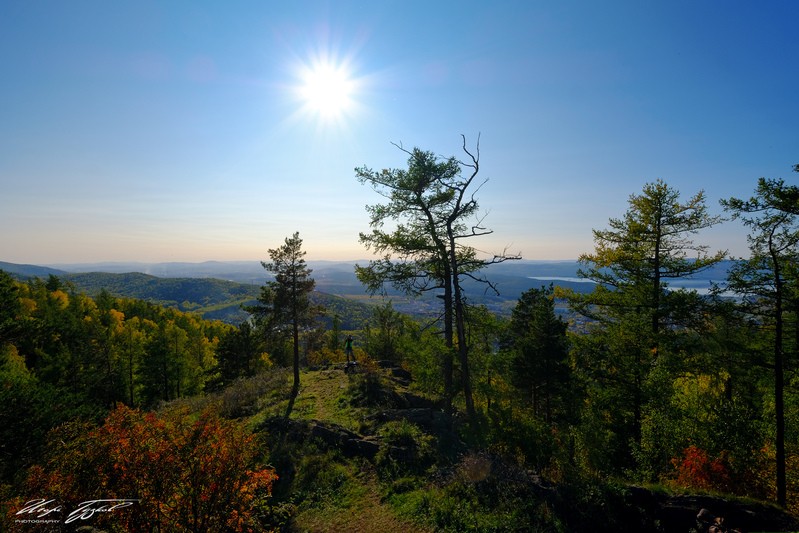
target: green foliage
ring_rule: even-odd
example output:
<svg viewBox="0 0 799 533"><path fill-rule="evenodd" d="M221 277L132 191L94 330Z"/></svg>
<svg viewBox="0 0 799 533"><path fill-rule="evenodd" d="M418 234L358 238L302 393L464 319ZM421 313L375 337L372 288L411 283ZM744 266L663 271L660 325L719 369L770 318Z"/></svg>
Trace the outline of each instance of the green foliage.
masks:
<svg viewBox="0 0 799 533"><path fill-rule="evenodd" d="M556 468L556 463L565 464L571 459L567 456L571 445L569 433L556 431L539 417L531 416L529 410L517 410L496 405L489 413L489 433L488 440L491 444L491 449L526 466L538 472L546 471Z"/></svg>
<svg viewBox="0 0 799 533"><path fill-rule="evenodd" d="M785 384L786 348L794 340L793 352L799 353L799 280L796 263L799 258L799 186L786 184L783 180L759 178L755 195L748 200L733 198L721 201L723 206L753 231L748 237L751 258L736 264L729 274L729 289L747 298L749 312L759 317L765 327L773 329L772 358L774 373L775 433L777 502L784 507L787 503ZM794 335L792 340L788 335L791 313L794 313Z"/></svg>
<svg viewBox="0 0 799 533"><path fill-rule="evenodd" d="M391 301L387 302L374 308L372 317L366 329L365 350L375 359L392 361L398 363L402 362L407 354L413 349L412 342L409 338L409 332L415 325L408 317L394 310Z"/></svg>
<svg viewBox="0 0 799 533"><path fill-rule="evenodd" d="M703 301L694 294L668 290L668 280L697 273L722 260L725 253L708 254L706 246L695 244L689 236L720 222L720 217L708 215L702 191L682 203L677 191L660 180L644 185L642 194L630 196L628 212L620 219L609 219L610 230L594 230L595 252L579 257L585 267L579 274L600 283L591 294L583 295L567 291L565 295L574 309L593 320L587 335L574 340L575 363L590 400L583 419L595 434L585 440L604 434L610 460L591 459L592 464L617 465L617 472L633 466L628 459L641 442L644 417L670 374L682 370L683 352L696 336L708 328Z"/></svg>
<svg viewBox="0 0 799 533"><path fill-rule="evenodd" d="M418 426L403 419L386 423L380 427L378 434L382 439L381 447L375 458L375 464L383 477L387 479L391 479L413 474L421 474L435 462L435 449L433 437L422 431Z"/></svg>
<svg viewBox="0 0 799 533"><path fill-rule="evenodd" d="M511 380L514 386L524 393L532 408L533 413L550 423L555 419L568 417L572 410L570 406L571 373L568 364L569 345L566 334L567 324L555 314L552 286L548 289L531 289L522 294L512 313L504 345L511 353Z"/></svg>
<svg viewBox="0 0 799 533"><path fill-rule="evenodd" d="M365 407L386 406L389 402L388 390L385 385L379 374L368 367L365 371L357 374L351 375L348 386L345 392L345 396L351 406L360 407Z"/></svg>
<svg viewBox="0 0 799 533"><path fill-rule="evenodd" d="M222 336L216 348L217 370L218 374L213 382L208 384L213 388L220 388L242 377L251 377L268 366L269 362L265 357L263 341L249 322L242 322L236 330L230 330Z"/></svg>
<svg viewBox="0 0 799 533"><path fill-rule="evenodd" d="M273 403L276 399L284 397L288 394L287 374L285 369L273 369L268 371L264 371L254 376L238 378L212 397L218 405L219 413L226 418L240 418L254 415L267 406Z"/></svg>
<svg viewBox="0 0 799 533"><path fill-rule="evenodd" d="M0 348L0 400L6 407L0 415L0 442L4 452L0 454L0 477L6 481L23 466L36 459L42 448L46 433L55 426L73 419L97 419L114 403L122 402L131 405L152 404L156 402L199 393L216 362L214 352L216 340L229 326L204 321L194 316L140 301L115 298L105 291L99 293L96 300L74 291L71 285L52 275L45 281L34 279L22 284L0 275L0 295L5 299L2 308L7 317L13 316L14 325L3 329L6 333Z"/></svg>
<svg viewBox="0 0 799 533"><path fill-rule="evenodd" d="M749 488L744 480L750 477L753 470L759 468L756 459L764 436L755 407L737 395L730 398L725 397L724 376L702 375L685 375L674 380L671 390L663 390L661 405L651 408L645 416L641 446L637 452L639 471L642 476L651 480L670 479L674 473L672 468L676 459L682 456L685 449L694 446L714 456L724 456L731 462L726 475L736 484L727 486L727 491L742 495L749 494Z"/></svg>
<svg viewBox="0 0 799 533"><path fill-rule="evenodd" d="M520 531L568 531L555 513L550 503L537 492L536 486L525 473L495 457L485 454L471 453L462 457L447 476L436 484L414 490L394 490L388 497L389 501L401 514L440 531L458 532L463 531L499 532Z"/></svg>
<svg viewBox="0 0 799 533"><path fill-rule="evenodd" d="M446 346L440 335L429 329L412 329L408 339L413 347L407 352L403 363L413 375L414 381L413 385L424 392L437 395L442 395L444 388L444 381L441 368L446 364L446 360L451 357L451 352Z"/></svg>
<svg viewBox="0 0 799 533"><path fill-rule="evenodd" d="M313 316L309 296L315 285L315 281L310 276L312 270L308 268L304 259L306 252L302 250L302 240L296 231L293 236L284 240L284 244L277 248L269 250L271 262L262 262L263 267L274 275L274 281L270 281L265 284L258 299L260 305L253 309L259 317L266 319L270 329L278 329L288 326L296 327L309 325Z"/></svg>
<svg viewBox="0 0 799 533"><path fill-rule="evenodd" d="M371 233L360 233L359 237L362 244L379 256L364 267L356 265L356 276L374 294L389 285L407 294L416 295L435 290L440 292L443 311L441 316L444 341L447 349L443 354L442 368L445 401L449 411L454 394L452 357L457 353L461 376L460 381L468 416L472 422L476 422L466 325L466 305L462 282L465 277L488 283L477 274L485 266L508 259L504 254L494 256L492 260L479 259L476 249L463 243L467 238L490 234L482 225L483 217L476 216L480 208L474 192L482 186L476 180L479 170L479 139L476 152L470 152L463 137L463 151L468 162L462 162L453 156L443 160L430 151L400 149L408 155L408 169L384 169L378 172L366 167L356 168L356 176L361 183L370 185L388 203L366 206L370 219ZM391 231L386 231L386 221L391 223Z"/></svg>
<svg viewBox="0 0 799 533"><path fill-rule="evenodd" d="M296 477L294 481L295 494L301 498L303 508L311 507L324 508L357 508L353 507L362 496L363 490L363 484L359 481L357 465L350 463L334 452L329 451L322 453L311 453L299 458L296 467Z"/></svg>
<svg viewBox="0 0 799 533"><path fill-rule="evenodd" d="M299 365L300 337L300 330L311 325L320 311L312 306L309 297L316 283L311 276L312 270L308 268L304 258L306 252L302 250L302 240L296 231L292 236L285 239L284 244L275 249L269 249L270 263L262 262L263 267L274 275L274 281L268 281L262 288L257 305L248 309L255 314L258 325L266 330L271 344L279 346L290 338L293 348L294 390L293 396L296 396L300 383Z"/></svg>
<svg viewBox="0 0 799 533"><path fill-rule="evenodd" d="M39 458L43 450L47 433L55 427L74 419L94 420L102 416L103 411L84 396L47 383L43 383L25 369L23 361L10 348L0 348L0 358L6 359L0 366L0 456L0 483L11 482L29 466Z"/></svg>
<svg viewBox="0 0 799 533"><path fill-rule="evenodd" d="M20 331L19 321L21 310L21 304L19 298L17 285L11 276L0 269L0 347L16 339Z"/></svg>
<svg viewBox="0 0 799 533"><path fill-rule="evenodd" d="M269 464L273 465L280 477L274 488L274 499L271 503L274 523L281 513L287 521L292 520L300 513L313 509L322 509L328 512L333 509L351 509L357 512L357 507L363 500L364 484L361 478L364 474L365 465L345 458L336 450L329 449L314 439L288 440L272 448L268 458Z"/></svg>
<svg viewBox="0 0 799 533"><path fill-rule="evenodd" d="M466 306L466 318L467 338L470 345L470 354L473 384L476 402L483 404L488 413L497 403L510 399L508 381L509 377L510 357L507 351L499 349L507 327L506 321L492 313L484 306Z"/></svg>
<svg viewBox="0 0 799 533"><path fill-rule="evenodd" d="M71 283L80 291L96 297L103 289L119 297L131 298L148 301L162 306L175 308L182 311L192 311L210 320L223 319L229 323L239 323L248 316L240 307L255 300L260 292L258 286L211 278L162 278L140 273L128 273L120 274L94 272L88 273L65 274L63 279Z"/></svg>

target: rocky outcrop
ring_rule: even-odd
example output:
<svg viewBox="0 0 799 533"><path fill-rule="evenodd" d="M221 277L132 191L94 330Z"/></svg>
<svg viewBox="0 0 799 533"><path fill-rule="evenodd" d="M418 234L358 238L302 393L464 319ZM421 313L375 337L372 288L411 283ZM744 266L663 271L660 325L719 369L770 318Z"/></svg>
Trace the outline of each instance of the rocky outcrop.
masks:
<svg viewBox="0 0 799 533"><path fill-rule="evenodd" d="M316 420L288 420L282 417L274 417L264 423L265 429L271 434L277 436L282 440L296 443L300 443L310 439L316 439L328 447L338 449L347 457L364 457L370 459L374 458L380 448L380 443L377 437L360 435L340 425Z"/></svg>
<svg viewBox="0 0 799 533"><path fill-rule="evenodd" d="M440 410L430 407L413 407L402 409L388 409L380 411L368 417L367 420L371 420L381 423L392 421L405 420L418 426L426 432L436 435L451 430L453 422L452 418Z"/></svg>
<svg viewBox="0 0 799 533"><path fill-rule="evenodd" d="M778 507L762 503L742 501L707 495L673 495L653 492L645 488L633 486L630 489L629 504L644 510L660 524L661 530L667 533L683 533L697 527L697 516L703 508L715 516L723 518L725 527L745 532L756 531L781 532L799 531L799 520Z"/></svg>
<svg viewBox="0 0 799 533"><path fill-rule="evenodd" d="M310 435L321 440L328 445L340 449L344 455L350 457L361 456L370 459L376 455L380 448L380 444L376 437L362 436L343 427L338 425L316 421L311 421L310 426Z"/></svg>

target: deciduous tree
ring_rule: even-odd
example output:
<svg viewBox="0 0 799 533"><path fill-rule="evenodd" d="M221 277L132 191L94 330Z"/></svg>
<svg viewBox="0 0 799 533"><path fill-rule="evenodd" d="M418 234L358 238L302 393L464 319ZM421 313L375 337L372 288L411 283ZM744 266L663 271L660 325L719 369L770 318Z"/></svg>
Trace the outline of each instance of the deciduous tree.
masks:
<svg viewBox="0 0 799 533"><path fill-rule="evenodd" d="M127 531L172 531L179 532L260 530L262 526L253 515L255 500L261 494L270 494L272 484L277 477L272 469L258 463L259 442L238 423L222 419L212 412L205 412L194 418L186 412L146 413L120 406L110 413L102 426L95 428L76 422L62 426L52 434L45 465L29 468L25 490L28 499L45 495L59 499L66 508L74 509L98 490L107 498L122 498L131 502L130 506L113 513L98 513L92 524L102 528L115 526Z"/></svg>

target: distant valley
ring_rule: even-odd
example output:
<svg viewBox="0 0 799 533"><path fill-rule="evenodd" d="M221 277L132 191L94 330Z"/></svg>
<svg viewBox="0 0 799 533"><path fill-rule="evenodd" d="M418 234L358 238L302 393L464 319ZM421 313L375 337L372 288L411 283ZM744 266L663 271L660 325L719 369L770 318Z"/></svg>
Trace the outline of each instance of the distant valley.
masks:
<svg viewBox="0 0 799 533"><path fill-rule="evenodd" d="M95 296L103 289L116 296L135 298L198 313L203 317L238 324L249 316L241 307L254 303L264 282L271 279L259 261L211 262L198 263L175 262L155 263L104 263L29 265L0 262L0 269L22 279L35 277L46 278L51 274L71 283L79 290ZM584 292L592 291L593 283L577 278L578 265L577 261L533 261L521 260L492 265L483 272L498 287L499 295L487 290L485 285L469 280L464 284L470 302L487 305L493 312L508 313L523 292L529 289L553 284ZM354 261L308 261L316 283L317 293L314 298L340 316L352 316L357 322L369 315L369 305L381 300L371 299L354 274ZM409 299L387 286L387 295L392 298L395 309L414 315L431 315L438 312L438 301L432 293L420 298ZM671 286L707 291L712 280L721 281L730 263L723 263L693 278L676 280ZM358 327L355 322L344 326Z"/></svg>

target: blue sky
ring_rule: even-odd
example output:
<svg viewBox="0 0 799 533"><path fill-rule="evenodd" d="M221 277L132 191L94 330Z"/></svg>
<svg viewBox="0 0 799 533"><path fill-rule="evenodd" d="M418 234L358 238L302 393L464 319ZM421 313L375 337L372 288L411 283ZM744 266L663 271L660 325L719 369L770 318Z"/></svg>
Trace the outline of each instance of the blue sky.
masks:
<svg viewBox="0 0 799 533"><path fill-rule="evenodd" d="M796 31L799 3L787 1L436 2L407 0L400 2L60 2L0 2L0 261L43 264L98 261L185 261L262 259L287 236L299 230L310 259L358 259L369 255L358 243L358 232L369 230L365 206L381 199L355 179L354 167L405 168L406 156L390 143L459 156L462 133L472 149L480 135L481 176L489 180L478 195L494 234L471 243L490 254L508 247L528 259L572 259L593 249L592 232L625 213L628 197L659 177L687 197L704 188L711 212L720 213L719 198L750 196L760 175L797 181L791 166L799 162L799 42ZM336 69L345 88L340 109L321 112L306 98L308 72ZM746 254L745 230L735 222L697 235L696 240L738 255Z"/></svg>

